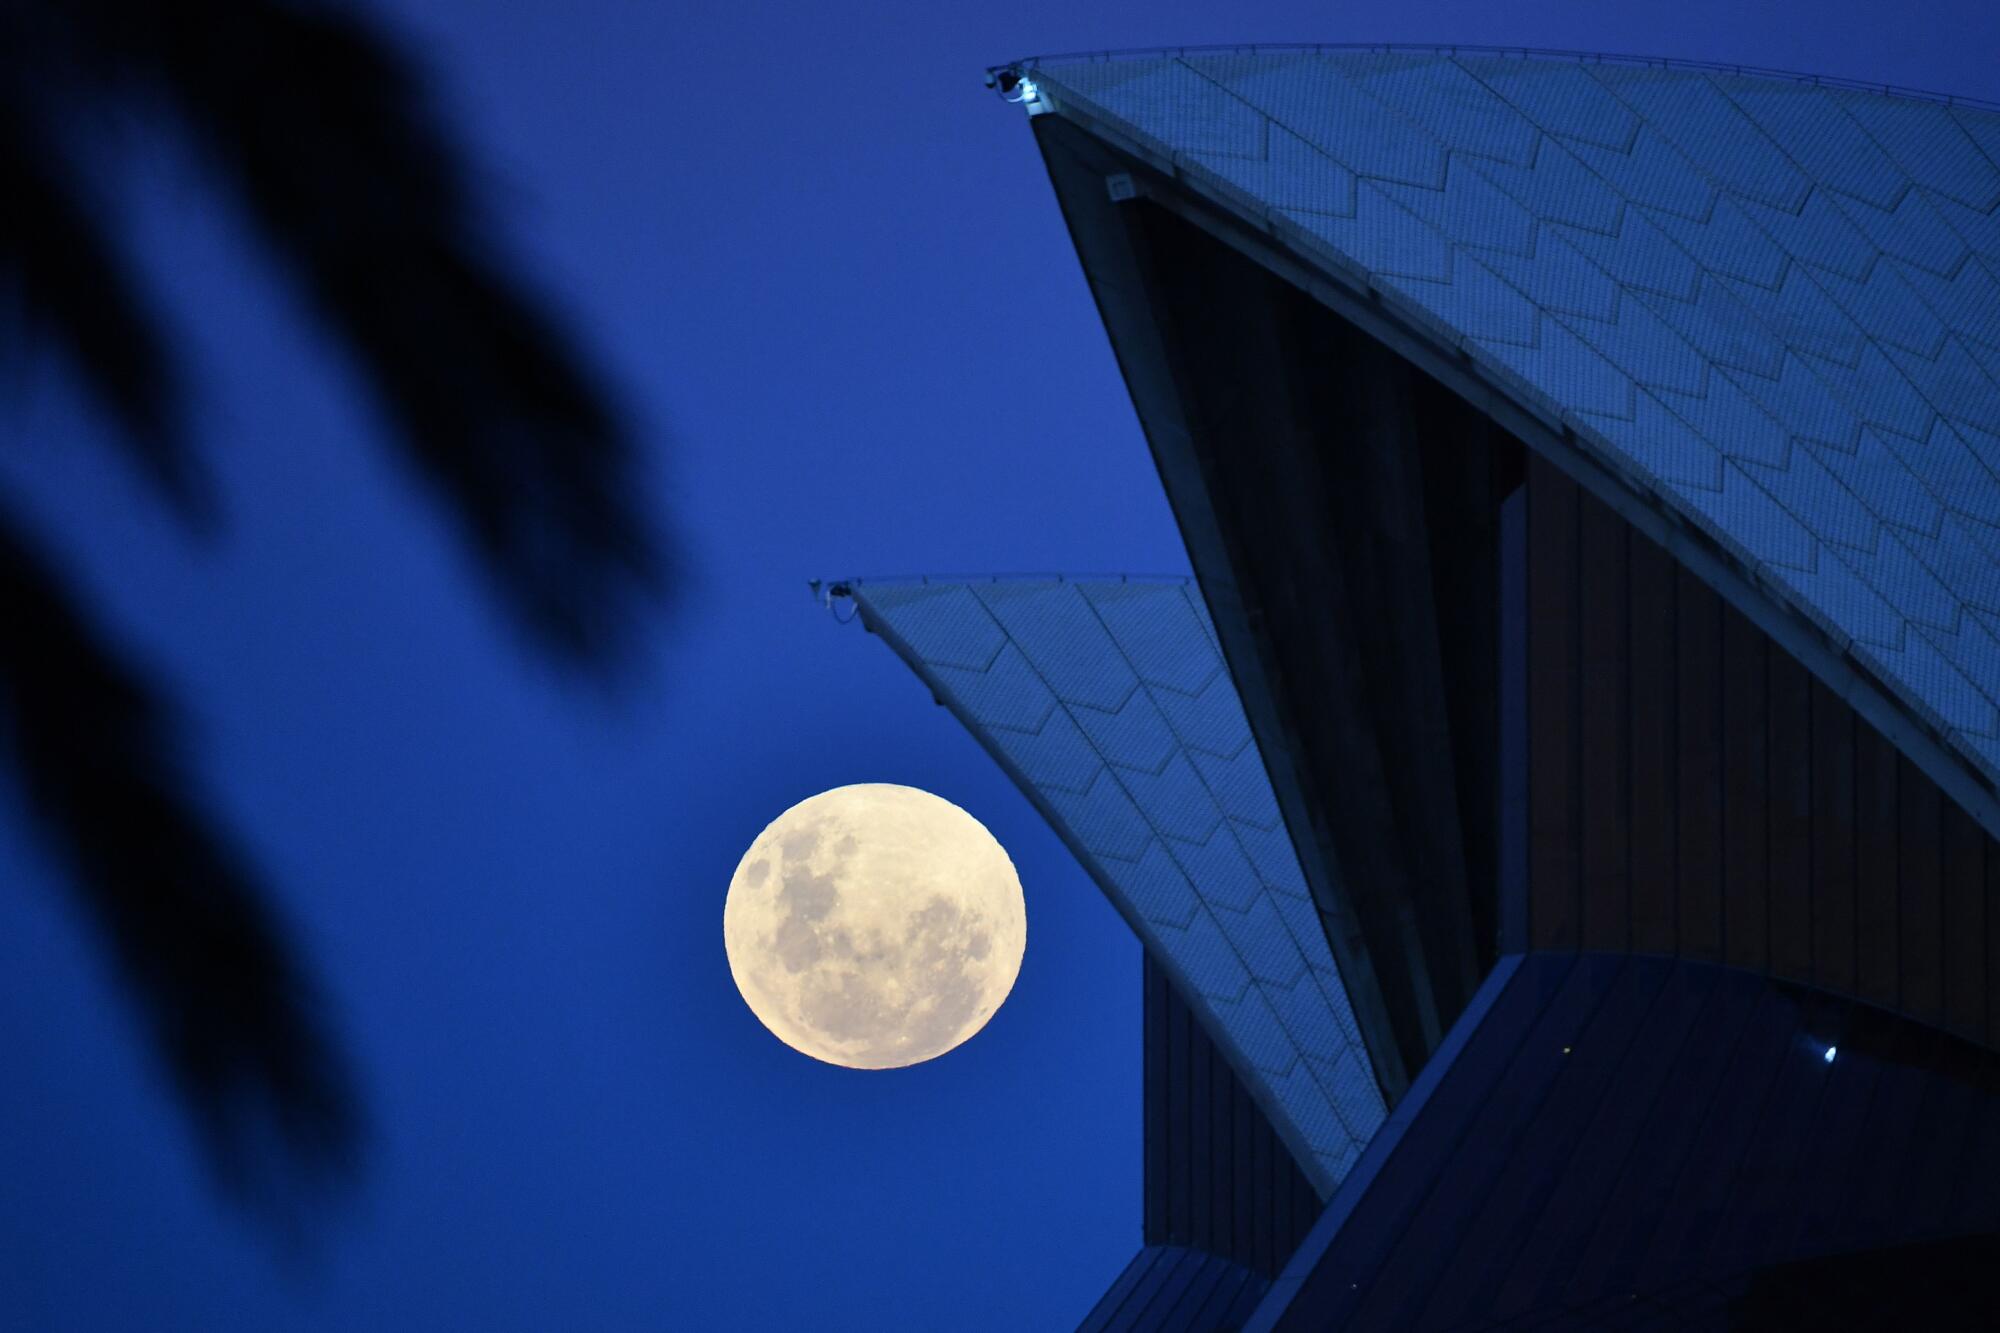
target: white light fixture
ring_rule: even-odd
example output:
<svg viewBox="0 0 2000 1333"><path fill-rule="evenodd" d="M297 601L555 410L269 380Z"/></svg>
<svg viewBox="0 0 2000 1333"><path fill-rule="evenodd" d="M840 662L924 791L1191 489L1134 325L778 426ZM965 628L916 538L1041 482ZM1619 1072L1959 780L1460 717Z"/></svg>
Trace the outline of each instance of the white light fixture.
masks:
<svg viewBox="0 0 2000 1333"><path fill-rule="evenodd" d="M1834 1062L1836 1055L1837 1047L1829 1045L1825 1050L1823 1057L1824 1061L1830 1064Z"/></svg>

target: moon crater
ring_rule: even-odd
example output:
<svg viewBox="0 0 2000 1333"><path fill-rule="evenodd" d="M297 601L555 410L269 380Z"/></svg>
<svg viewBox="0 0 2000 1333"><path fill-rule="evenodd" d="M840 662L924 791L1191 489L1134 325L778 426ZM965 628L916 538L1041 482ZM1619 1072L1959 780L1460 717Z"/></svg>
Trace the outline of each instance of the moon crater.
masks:
<svg viewBox="0 0 2000 1333"><path fill-rule="evenodd" d="M950 802L916 789L886 784L859 784L827 791L789 809L763 831L739 863L725 906L725 945L737 987L758 1019L785 1043L820 1060L856 1068L892 1068L926 1061L961 1044L985 1025L1013 987L1025 949L1025 911L1019 880L1003 849L979 822Z"/></svg>

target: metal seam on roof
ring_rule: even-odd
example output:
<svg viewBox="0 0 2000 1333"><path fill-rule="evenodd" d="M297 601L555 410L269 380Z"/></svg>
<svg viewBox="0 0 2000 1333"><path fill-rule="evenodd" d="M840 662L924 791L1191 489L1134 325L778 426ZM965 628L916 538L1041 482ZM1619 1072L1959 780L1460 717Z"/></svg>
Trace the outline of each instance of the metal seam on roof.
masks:
<svg viewBox="0 0 2000 1333"><path fill-rule="evenodd" d="M1980 655L1992 641L1984 633L1971 640L1928 621L1922 599L1940 584L1965 601L2000 547L1974 530L1954 530L1897 555L1905 564L1853 558L1857 535L1846 518L1858 503L1877 525L1896 523L1915 503L2000 528L2000 478L1972 446L1971 431L2000 435L2000 355L1990 364L1968 354L1925 379L1947 348L2000 343L2000 333L1945 320L1946 289L1922 291L1880 239L1896 228L1927 228L1917 240L1935 250L1947 235L1965 253L1948 256L1965 282L1992 278L1972 225L1936 200L2000 197L2000 169L1978 154L1963 117L1992 113L1966 110L1967 102L1911 101L1900 106L1903 139L1886 143L1853 113L1866 99L1829 96L1833 81L1789 81L1754 70L1651 61L1644 105L1632 90L1632 77L1603 78L1594 61L1573 61L1602 102L1653 131L1667 155L1654 157L1691 196L1697 229L1722 215L1738 243L1760 240L1785 258L1778 280L1794 311L1806 286L1819 293L1819 326L1728 294L1716 250L1699 235L1662 232L1627 221L1594 254L1544 243L1524 268L1610 279L1621 293L1638 296L1640 277L1622 266L1642 243L1698 275L1689 297L1647 296L1678 321L1683 308L1696 322L1679 326L1613 312L1612 325L1599 332L1581 316L1563 316L1432 222L1407 209L1401 230L1368 237L1379 252L1371 266L1313 230L1269 225L1275 212L1259 203L1254 171L1217 157L1195 165L1124 91L1163 65L1187 67L1190 60L1155 57L1124 60L1116 70L1062 65L1037 74L1060 113L1071 100L1136 137L1190 186L1350 283L1430 339L1447 345L1531 414L1552 422L1637 495L1713 539L1740 564L1746 582L1824 639L1833 658L1861 664L1924 730L1936 732L1964 779L1951 784L1963 798L1969 780L1989 829L2000 821L1990 740L2000 728L2000 702L1985 684L1996 674ZM1864 135L1904 179L1895 211L1870 218L1873 281L1865 295L1836 285L1822 233L1781 233L1755 200L1738 210L1730 180L1775 152L1807 184L1800 202L1820 193L1857 237L1865 234L1844 212L1873 207L1815 179L1743 102L1744 87L1760 80ZM1311 125L1280 119L1266 99L1282 97L1294 118L1330 79L1375 101L1408 146L1413 132L1469 171L1445 171L1440 193L1466 189L1468 179L1510 189L1491 174L1503 169L1455 144L1450 116L1424 124L1400 106L1373 96L1367 82L1383 76L1351 48L1291 48L1262 62L1239 59L1248 49L1230 48L1231 61L1202 70L1206 87L1255 76L1259 82L1229 89L1230 115L1249 102L1290 136L1311 140ZM1574 349L1541 338L1530 356L1465 336L1464 321L1475 313L1451 282L1411 284L1381 273L1395 247L1419 244L1445 244L1458 263L1478 263L1536 312L1579 341ZM1504 110L1542 138L1536 164L1577 154L1552 129L1492 84L1504 72L1517 89L1557 65L1478 56L1462 48L1420 48L1432 61L1400 65L1395 77L1432 76L1443 67L1474 77L1492 99L1477 108L1484 124ZM1809 482L1726 466L1713 495L1659 475L1676 454L1734 461L1754 420L1777 433L1780 451L1744 461L1758 467L1790 468L1794 442L1824 437L1823 418L1835 431ZM1705 368L1699 394L1664 395L1643 383L1656 376L1644 364L1674 348L1711 368L1729 365L1725 343L1773 367L1779 379L1737 379L1729 389ZM1933 360L1915 362L1883 341L1883 319L1899 310L1946 329L1946 339L1931 338ZM1854 647L1878 617L1877 597L1918 634L1925 652ZM1926 117L1940 139L1959 145L1953 170L1973 173L1966 181L1942 177L1944 155L1912 149L1906 125ZM1891 446L1892 466L1879 457L1849 461L1842 451L1871 427L1893 440L1914 429L1911 443ZM1851 366L1821 359L1829 317L1865 358ZM1509 206L1530 210L1537 232L1555 225L1516 182ZM1641 219L1648 211L1615 182L1592 171L1593 188L1610 191ZM1641 438L1630 413L1642 397L1667 410L1669 417L1651 417ZM1368 180L1370 163L1340 160L1333 144L1316 145L1336 168ZM1577 394L1595 395L1606 418L1581 412ZM1846 568L1840 579L1816 574L1829 559ZM1724 73L1738 81L1734 97L1708 74ZM1744 132L1716 135L1712 126L1741 122ZM1637 321L1628 336L1605 340L1628 320ZM1709 289L1730 304L1712 306ZM1231 188L1201 190L1212 179Z"/></svg>

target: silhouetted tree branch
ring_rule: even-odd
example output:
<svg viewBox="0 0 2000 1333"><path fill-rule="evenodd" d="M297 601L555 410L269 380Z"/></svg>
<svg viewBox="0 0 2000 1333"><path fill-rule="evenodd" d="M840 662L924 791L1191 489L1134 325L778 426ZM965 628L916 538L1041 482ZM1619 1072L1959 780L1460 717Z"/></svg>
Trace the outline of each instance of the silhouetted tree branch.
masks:
<svg viewBox="0 0 2000 1333"><path fill-rule="evenodd" d="M72 175L50 151L47 135L30 112L0 92L0 210L0 296L9 297L11 330L0 324L0 335L24 339L44 338L65 353L120 426L118 438L131 449L142 469L186 510L195 509L199 491L181 430L178 387L163 340L116 249L76 190Z"/></svg>
<svg viewBox="0 0 2000 1333"><path fill-rule="evenodd" d="M446 506L503 603L543 652L604 678L628 659L640 611L661 600L662 562L632 489L630 440L604 390L537 303L489 252L466 183L468 172L405 57L363 16L322 5L250 0L0 0L0 291L20 332L56 347L108 410L137 462L188 519L202 517L200 471L183 437L180 381L164 334L112 227L90 203L91 133L116 107L179 130L217 168L217 177L385 409L396 449ZM76 893L130 987L225 1186L252 1195L284 1175L327 1182L351 1168L361 1136L352 1082L315 1010L303 962L287 944L262 891L203 811L182 795L165 708L92 627L59 579L0 514L0 715L35 816L66 856Z"/></svg>
<svg viewBox="0 0 2000 1333"><path fill-rule="evenodd" d="M10 515L0 512L0 624L6 627L7 652L0 653L0 728L32 812L67 862L78 898L138 1003L172 1080L193 1113L220 1180L238 1196L323 1185L351 1166L362 1135L350 1078L324 1031L300 961L265 905L261 885L188 797L163 711L135 669L79 614L70 591L18 531ZM276 1158L262 1158L266 1127L276 1132Z"/></svg>

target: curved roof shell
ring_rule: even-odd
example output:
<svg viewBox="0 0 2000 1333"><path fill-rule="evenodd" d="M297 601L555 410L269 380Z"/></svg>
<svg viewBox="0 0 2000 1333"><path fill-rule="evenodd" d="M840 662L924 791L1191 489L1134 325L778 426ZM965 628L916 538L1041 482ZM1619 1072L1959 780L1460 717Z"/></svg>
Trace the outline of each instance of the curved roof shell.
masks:
<svg viewBox="0 0 2000 1333"><path fill-rule="evenodd" d="M1328 49L1189 53L1027 61L1039 104L1116 141L1400 322L1591 462L1635 505L1718 553L1730 595L1853 699L1995 834L2000 827L2000 376L2000 112L1980 106L1719 68L1465 52Z"/></svg>
<svg viewBox="0 0 2000 1333"><path fill-rule="evenodd" d="M1342 979L1201 596L1186 579L921 581L866 579L845 583L868 627L898 652L999 762L1055 828L1174 982L1323 1198L1339 1185L1387 1113Z"/></svg>

